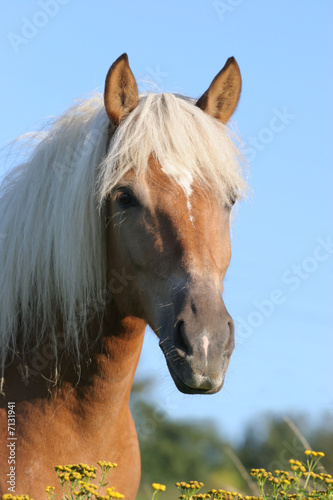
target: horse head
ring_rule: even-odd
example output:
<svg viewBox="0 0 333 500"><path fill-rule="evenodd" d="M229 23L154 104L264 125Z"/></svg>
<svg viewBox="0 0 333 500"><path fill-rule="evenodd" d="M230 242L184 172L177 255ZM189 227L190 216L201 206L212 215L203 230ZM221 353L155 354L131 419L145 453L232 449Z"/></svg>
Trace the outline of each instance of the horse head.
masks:
<svg viewBox="0 0 333 500"><path fill-rule="evenodd" d="M213 172L228 168L222 163L208 168L210 149L216 148L216 137L204 137L205 124L220 133L225 133L224 125L232 115L237 105L241 89L240 71L235 59L231 57L196 104L171 94L160 94L149 104L156 107L154 114L156 123L146 123L150 115L145 115L145 103L141 109L136 81L129 66L127 55L123 54L110 68L105 85L105 108L110 121L110 154L115 158L113 176L117 175L117 158L124 163L121 175L108 194L108 216L107 235L108 257L108 279L112 279L111 272L125 273L131 277L131 292L125 287L114 295L114 300L122 314L144 319L159 337L159 344L165 356L170 373L178 389L185 393L215 393L221 389L234 345L234 325L222 298L223 281L231 258L229 218L232 206L238 195L236 186L225 172ZM140 168L140 161L132 147L135 141L139 147L146 149L146 168ZM147 135L161 134L166 136L157 140L150 150ZM135 130L126 149L125 136L131 128ZM187 112L186 117L179 118L176 111L183 106ZM191 120L203 128L192 133Z"/></svg>

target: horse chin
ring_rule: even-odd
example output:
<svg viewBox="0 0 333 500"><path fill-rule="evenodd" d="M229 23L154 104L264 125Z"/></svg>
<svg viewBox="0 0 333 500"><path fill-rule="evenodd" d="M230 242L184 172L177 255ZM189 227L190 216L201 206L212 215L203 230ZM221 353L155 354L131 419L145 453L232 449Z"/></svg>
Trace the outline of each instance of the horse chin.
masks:
<svg viewBox="0 0 333 500"><path fill-rule="evenodd" d="M194 384L188 385L176 372L167 360L167 365L172 378L176 386L179 391L185 394L214 394L220 391L223 385L224 380L222 380L222 383L215 387L213 386L210 388L202 388L194 386Z"/></svg>

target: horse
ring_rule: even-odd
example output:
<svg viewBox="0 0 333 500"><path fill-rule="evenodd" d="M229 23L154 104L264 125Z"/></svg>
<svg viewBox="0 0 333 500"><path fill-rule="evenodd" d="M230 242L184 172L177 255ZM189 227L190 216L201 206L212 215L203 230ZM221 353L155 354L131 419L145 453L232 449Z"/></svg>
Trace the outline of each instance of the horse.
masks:
<svg viewBox="0 0 333 500"><path fill-rule="evenodd" d="M119 463L112 476L112 485L128 499L134 499L139 486L141 470L138 439L129 407L129 398L147 324L155 332L172 378L179 391L186 394L213 394L221 389L234 345L234 325L222 298L223 280L231 258L230 221L233 206L247 189L243 158L235 133L226 125L236 109L241 91L241 77L237 61L231 56L199 100L175 94L161 92L140 94L125 53L111 65L106 77L104 94L97 92L75 103L44 130L28 135L26 160L6 174L1 186L0 307L1 367L0 452L0 493L28 494L40 499L45 496L45 486L56 484L55 465L84 462L94 466L99 459Z"/></svg>

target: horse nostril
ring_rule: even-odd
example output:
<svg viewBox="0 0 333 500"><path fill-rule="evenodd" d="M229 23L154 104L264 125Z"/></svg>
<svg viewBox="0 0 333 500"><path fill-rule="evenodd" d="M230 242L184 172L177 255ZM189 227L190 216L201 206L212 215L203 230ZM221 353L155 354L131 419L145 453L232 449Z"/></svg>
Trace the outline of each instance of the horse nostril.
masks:
<svg viewBox="0 0 333 500"><path fill-rule="evenodd" d="M174 331L174 344L176 348L183 352L183 353L188 355L191 354L192 350L188 341L185 330L185 324L183 320L179 320L176 325Z"/></svg>
<svg viewBox="0 0 333 500"><path fill-rule="evenodd" d="M229 333L227 342L226 347L226 353L230 356L234 349L235 345L235 339L234 332L235 328L234 326L234 322L231 317L229 321L228 320Z"/></svg>

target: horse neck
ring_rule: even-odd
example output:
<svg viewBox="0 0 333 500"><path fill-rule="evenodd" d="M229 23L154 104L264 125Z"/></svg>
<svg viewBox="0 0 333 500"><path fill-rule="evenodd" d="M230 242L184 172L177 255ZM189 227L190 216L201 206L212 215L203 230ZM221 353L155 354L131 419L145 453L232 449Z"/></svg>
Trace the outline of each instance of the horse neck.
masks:
<svg viewBox="0 0 333 500"><path fill-rule="evenodd" d="M105 404L107 398L114 409L122 403L127 405L135 373L141 352L146 324L143 320L132 317L122 317L114 311L109 315L110 319L104 319L104 328L102 340L102 348L96 352L92 358L92 369L88 366L84 368L83 378L86 380L79 382L79 392L92 402Z"/></svg>
<svg viewBox="0 0 333 500"><path fill-rule="evenodd" d="M95 409L102 410L106 413L112 408L113 415L128 403L134 376L139 359L141 351L146 323L138 318L122 316L113 305L103 321L103 331L99 342L95 342L95 346L89 354L89 359L83 357L79 371L74 362L64 355L59 357L61 361L59 367L59 381L55 386L49 379L51 375L44 370L27 378L22 377L22 368L20 369L13 363L5 375L5 399L9 401L34 401L39 400L40 404L48 406L52 405L59 406L63 401L69 402L71 407L80 406L83 412L89 408L89 414L93 414ZM89 335L92 339L100 330L100 326L97 322L90 327Z"/></svg>

